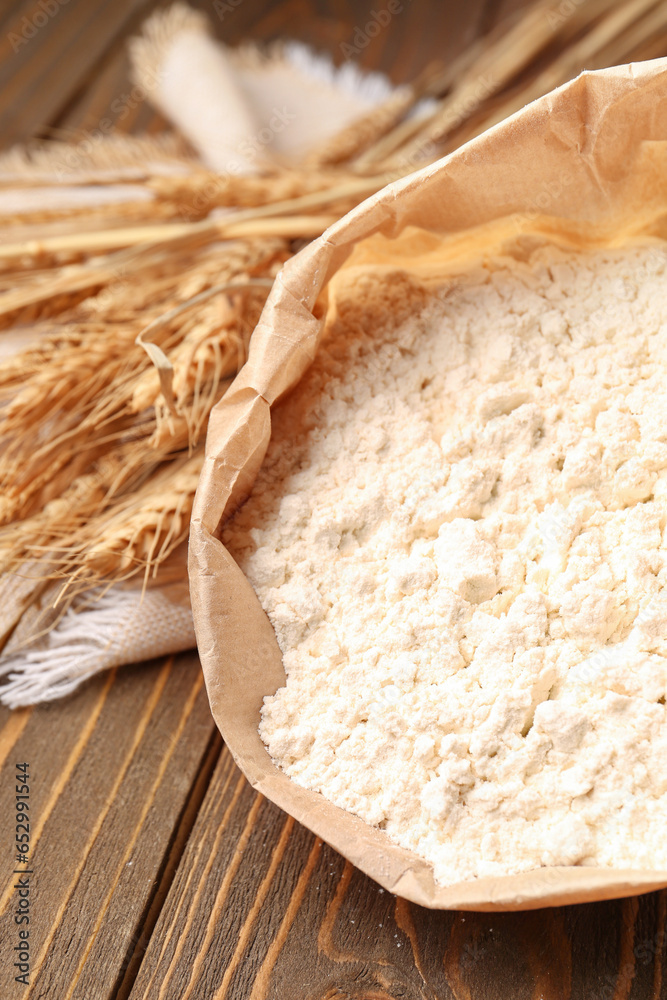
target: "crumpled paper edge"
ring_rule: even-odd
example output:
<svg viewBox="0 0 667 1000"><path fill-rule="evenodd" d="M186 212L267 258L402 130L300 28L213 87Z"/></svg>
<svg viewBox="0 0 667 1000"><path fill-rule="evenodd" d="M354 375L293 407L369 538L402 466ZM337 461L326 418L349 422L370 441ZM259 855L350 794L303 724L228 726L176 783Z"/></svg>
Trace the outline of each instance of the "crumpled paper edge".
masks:
<svg viewBox="0 0 667 1000"><path fill-rule="evenodd" d="M430 864L391 842L385 834L325 800L321 795L296 785L273 764L257 732L263 698L285 683L281 656L272 628L249 583L218 538L221 523L248 494L268 446L271 405L296 384L315 354L324 324L326 285L361 242L377 234L395 240L408 225L444 237L509 218L518 233L536 228L568 229L603 240L659 231L667 212L667 58L584 74L497 125L442 160L389 185L350 212L287 263L278 276L252 339L248 361L210 417L205 463L195 501L190 536L190 585L196 633L213 716L232 754L253 787L280 806L388 890L426 907L480 910L516 910L623 897L667 886L667 872L580 867L547 867L512 876L479 879L450 886L436 885Z"/></svg>

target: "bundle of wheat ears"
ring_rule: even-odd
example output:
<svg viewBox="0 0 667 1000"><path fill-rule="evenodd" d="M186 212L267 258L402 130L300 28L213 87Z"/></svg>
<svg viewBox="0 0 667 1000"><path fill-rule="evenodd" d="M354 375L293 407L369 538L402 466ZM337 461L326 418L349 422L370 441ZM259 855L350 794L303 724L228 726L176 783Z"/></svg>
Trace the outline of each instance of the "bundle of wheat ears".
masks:
<svg viewBox="0 0 667 1000"><path fill-rule="evenodd" d="M11 706L61 696L98 669L195 644L184 588L183 554L209 414L240 366L273 279L284 261L349 209L390 181L431 162L581 71L664 54L667 47L667 5L655 0L552 0L533 4L445 65L429 65L411 85L394 88L384 78L333 65L295 44L230 50L212 39L202 16L179 4L152 17L130 47L135 80L178 130L151 139L109 134L15 149L0 157L0 645L0 672L8 676L0 695ZM134 610L133 625L122 612L123 601Z"/></svg>

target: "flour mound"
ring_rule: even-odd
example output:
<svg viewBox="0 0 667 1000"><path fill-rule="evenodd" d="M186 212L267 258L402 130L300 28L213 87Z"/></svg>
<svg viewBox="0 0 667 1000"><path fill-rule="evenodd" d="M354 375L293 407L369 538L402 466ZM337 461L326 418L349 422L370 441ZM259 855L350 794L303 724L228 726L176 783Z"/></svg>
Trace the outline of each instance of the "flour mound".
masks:
<svg viewBox="0 0 667 1000"><path fill-rule="evenodd" d="M399 273L386 282L360 277L298 389L275 410L272 442L252 496L226 528L223 539L250 580L275 629L284 658L287 684L264 702L260 732L272 758L292 779L386 831L391 839L433 863L436 880L444 884L554 865L667 868L667 785L667 579L665 534L667 483L667 251L658 245L579 253L541 245L522 255L493 257L429 291Z"/></svg>

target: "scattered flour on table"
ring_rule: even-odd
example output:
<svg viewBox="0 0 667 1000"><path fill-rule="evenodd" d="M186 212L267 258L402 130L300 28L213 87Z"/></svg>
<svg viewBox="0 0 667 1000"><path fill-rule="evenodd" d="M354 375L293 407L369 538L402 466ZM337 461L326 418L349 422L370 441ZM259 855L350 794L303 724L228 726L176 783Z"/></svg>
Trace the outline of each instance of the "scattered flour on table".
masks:
<svg viewBox="0 0 667 1000"><path fill-rule="evenodd" d="M577 253L543 245L522 256L496 256L428 292L406 276L358 279L299 389L275 409L273 437L253 494L226 528L223 539L247 575L276 630L288 679L285 687L265 700L260 731L273 759L291 778L386 831L391 839L431 861L441 883L559 864L667 869L667 539L667 251L657 246Z"/></svg>

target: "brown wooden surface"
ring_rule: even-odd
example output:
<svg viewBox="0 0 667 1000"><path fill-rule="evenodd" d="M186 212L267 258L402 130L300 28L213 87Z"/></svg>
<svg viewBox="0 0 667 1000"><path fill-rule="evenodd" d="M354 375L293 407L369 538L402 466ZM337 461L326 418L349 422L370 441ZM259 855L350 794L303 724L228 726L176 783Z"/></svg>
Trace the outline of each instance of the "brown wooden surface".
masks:
<svg viewBox="0 0 667 1000"><path fill-rule="evenodd" d="M388 997L409 1000L656 1000L667 997L667 892L627 900L515 914L434 913L409 904L381 890L320 841L250 789L221 745L210 715L195 655L125 669L96 679L67 700L15 713L0 712L0 1000L264 1000L383 1000ZM40 9L38 0L0 6L0 137L5 145L35 135L76 136L114 114L110 106L120 98L117 127L133 131L162 129L164 124L148 105L130 101L124 42L155 3L150 0L70 0L14 53L9 38ZM521 3L516 0L449 2L404 0L402 13L359 54L362 65L381 68L397 82L410 78L433 56L448 57ZM227 39L297 37L341 60L341 48L383 3L342 0L245 0L230 13L217 17L212 3L196 3L209 13L218 33ZM32 977L28 989L14 982L13 810L14 763L30 761L33 864L31 911Z"/></svg>
<svg viewBox="0 0 667 1000"><path fill-rule="evenodd" d="M193 655L107 674L72 698L43 707L3 713L4 728L0 732L0 779L4 802L13 802L15 763L25 761L30 765L31 887L31 990L25 992L34 997L81 998L113 996L123 964L134 948L152 901L171 875L205 790L200 779L208 776L221 747L210 714L197 657ZM5 865L0 880L0 940L16 944L12 865ZM5 807L0 816L0 843L6 846L5 860L13 860L14 813ZM13 982L14 974L5 952L0 968L0 996L6 998L24 990Z"/></svg>

